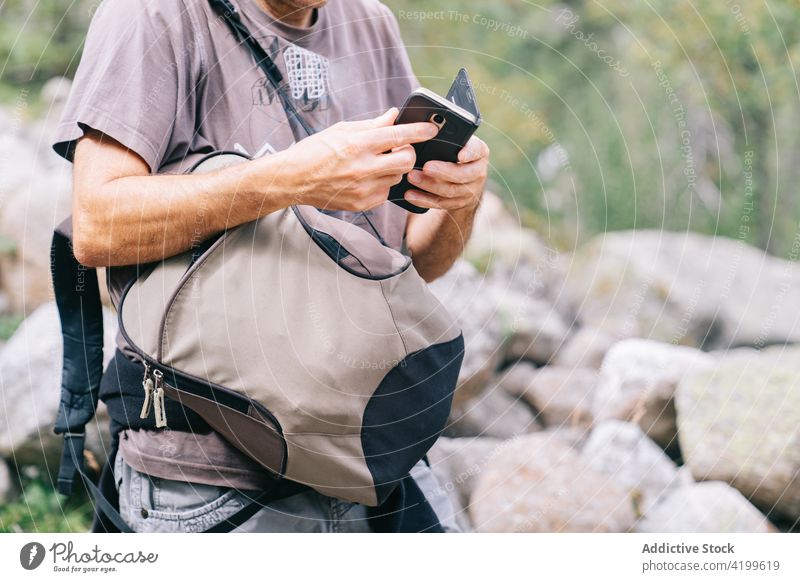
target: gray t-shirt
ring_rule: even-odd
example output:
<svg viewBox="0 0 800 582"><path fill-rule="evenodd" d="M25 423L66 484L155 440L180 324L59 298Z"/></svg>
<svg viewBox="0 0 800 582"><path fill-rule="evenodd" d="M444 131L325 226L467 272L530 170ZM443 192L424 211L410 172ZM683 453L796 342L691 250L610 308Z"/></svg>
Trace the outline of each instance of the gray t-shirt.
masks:
<svg viewBox="0 0 800 582"><path fill-rule="evenodd" d="M88 126L108 135L142 157L153 173L184 172L204 155L217 150L230 150L257 157L287 148L295 142L282 107L266 77L205 0L104 0L92 20L73 88L56 134L54 149L71 161L75 144ZM317 11L311 27L297 28L272 19L255 0L235 0L244 22L282 71L294 102L309 123L318 130L340 121L373 118L392 106L399 106L417 85L395 19L387 7L376 0L331 0ZM142 431L133 438L121 438L120 451L133 468L159 477L186 480L217 485L256 488L263 482L263 471L216 435L199 439L190 434L171 431L168 444L163 433ZM340 216L370 231L374 225L388 245L400 249L405 234L406 212L388 202L368 213L370 226L361 214L343 212ZM117 295L122 278L111 281L112 296Z"/></svg>

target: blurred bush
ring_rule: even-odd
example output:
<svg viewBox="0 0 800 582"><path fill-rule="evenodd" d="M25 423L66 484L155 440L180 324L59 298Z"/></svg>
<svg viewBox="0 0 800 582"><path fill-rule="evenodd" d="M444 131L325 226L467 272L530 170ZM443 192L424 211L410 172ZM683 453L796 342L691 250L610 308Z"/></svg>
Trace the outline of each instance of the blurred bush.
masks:
<svg viewBox="0 0 800 582"><path fill-rule="evenodd" d="M71 76L77 67L84 38L91 16L98 4L99 0L74 0L70 2L55 0L39 0L34 3L23 0L6 0L0 4L0 82L7 84L31 84L37 87L53 76L66 75Z"/></svg>
<svg viewBox="0 0 800 582"><path fill-rule="evenodd" d="M68 499L61 497L55 490L50 478L36 467L30 466L20 471L18 487L21 492L17 498L9 502L0 504L0 533L29 532L64 533L88 531L91 525L93 512L92 506L85 494L78 494Z"/></svg>

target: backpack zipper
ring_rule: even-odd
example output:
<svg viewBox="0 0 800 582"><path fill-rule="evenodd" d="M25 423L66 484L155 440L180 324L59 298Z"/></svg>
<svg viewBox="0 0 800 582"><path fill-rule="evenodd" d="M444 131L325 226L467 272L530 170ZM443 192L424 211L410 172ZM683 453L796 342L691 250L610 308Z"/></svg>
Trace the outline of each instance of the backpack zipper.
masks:
<svg viewBox="0 0 800 582"><path fill-rule="evenodd" d="M150 375L150 366L146 361L144 364L144 377L142 383L144 394L144 400L140 415L140 419L147 419L149 415L152 404L153 393L154 389L154 382Z"/></svg>
<svg viewBox="0 0 800 582"><path fill-rule="evenodd" d="M165 408L163 382L163 371L156 369L152 372L155 379L155 388L153 397L154 401L155 423L156 428L163 428L167 426L166 412Z"/></svg>
<svg viewBox="0 0 800 582"><path fill-rule="evenodd" d="M152 408L154 411L156 428L163 428L167 426L166 411L164 398L163 379L163 372L157 368L153 369L151 374L150 365L145 361L144 365L145 367L144 378L142 383L145 395L143 405L140 414L140 419L148 419Z"/></svg>

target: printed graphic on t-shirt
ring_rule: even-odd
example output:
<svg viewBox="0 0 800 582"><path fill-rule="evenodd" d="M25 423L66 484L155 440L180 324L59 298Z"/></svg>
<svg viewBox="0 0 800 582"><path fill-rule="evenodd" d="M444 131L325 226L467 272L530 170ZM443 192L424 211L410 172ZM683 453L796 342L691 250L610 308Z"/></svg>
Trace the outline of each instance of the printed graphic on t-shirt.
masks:
<svg viewBox="0 0 800 582"><path fill-rule="evenodd" d="M283 72L289 87L289 92L299 111L323 111L329 107L330 81L329 76L330 64L327 58L311 51L290 43L281 51L281 42L278 36L267 36L258 40ZM271 105L276 97L274 88L264 75L252 87L253 102L255 106Z"/></svg>

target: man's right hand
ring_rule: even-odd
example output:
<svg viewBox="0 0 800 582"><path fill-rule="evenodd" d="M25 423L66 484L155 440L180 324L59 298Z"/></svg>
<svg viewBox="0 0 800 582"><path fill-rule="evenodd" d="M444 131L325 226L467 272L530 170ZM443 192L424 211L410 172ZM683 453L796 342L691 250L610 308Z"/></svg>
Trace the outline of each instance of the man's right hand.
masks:
<svg viewBox="0 0 800 582"><path fill-rule="evenodd" d="M414 166L415 154L412 144L434 138L437 126L427 122L393 126L398 110L392 109L372 120L339 123L294 145L288 149L247 163L237 164L212 172L195 174L153 174L143 158L108 136L90 129L79 141L74 156L73 220L74 248L77 257L85 266L101 266L141 264L177 254L214 234L253 220L293 204L306 204L321 208L358 211L375 207L386 201L390 187Z"/></svg>
<svg viewBox="0 0 800 582"><path fill-rule="evenodd" d="M412 170L415 162L415 152L411 144L427 141L436 136L438 129L433 123L425 122L397 125L393 125L399 112L395 107L375 119L338 123L293 145L282 153L286 161L286 171L297 175L297 189L294 202L332 210L362 211L378 206L387 200L390 188L401 181L403 175ZM274 165L269 170L274 172Z"/></svg>

